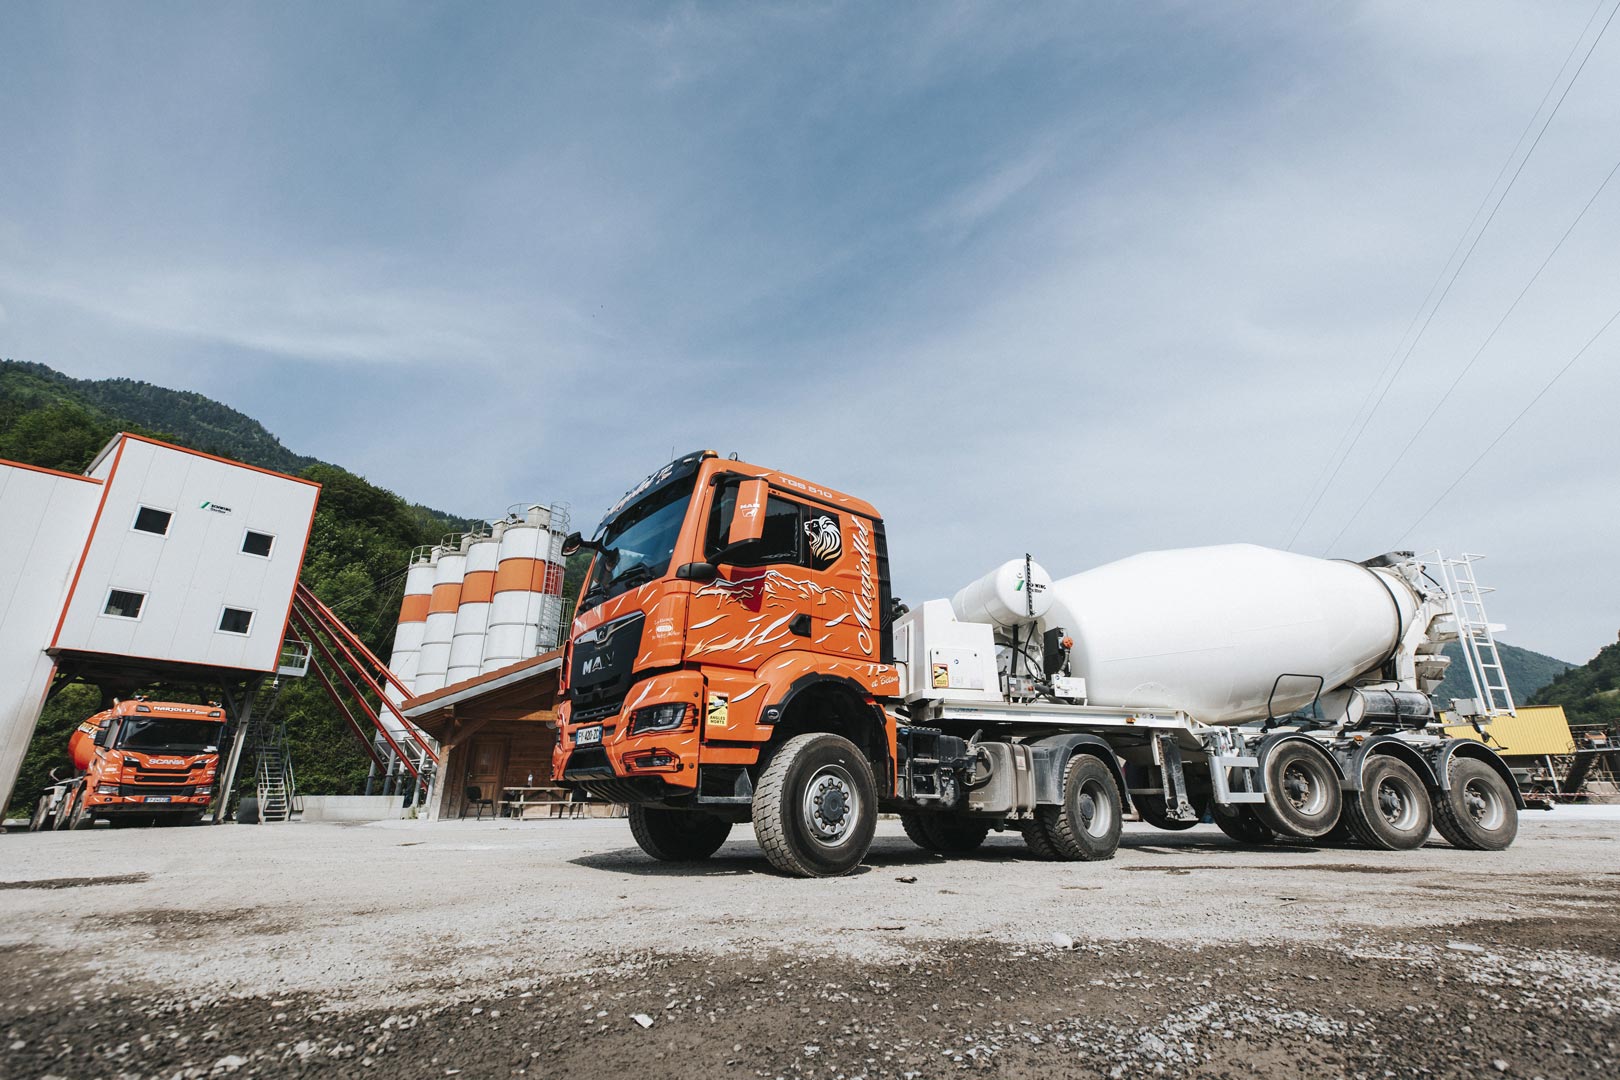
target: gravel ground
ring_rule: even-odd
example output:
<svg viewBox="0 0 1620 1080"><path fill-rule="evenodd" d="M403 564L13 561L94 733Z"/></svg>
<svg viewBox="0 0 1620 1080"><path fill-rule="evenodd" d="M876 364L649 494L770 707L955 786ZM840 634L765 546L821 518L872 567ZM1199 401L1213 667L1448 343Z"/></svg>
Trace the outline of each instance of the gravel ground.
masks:
<svg viewBox="0 0 1620 1080"><path fill-rule="evenodd" d="M746 831L699 868L670 868L643 858L622 821L327 824L6 835L0 850L0 1078L361 1075L466 1076L936 1077L967 1071L1014 1077L1493 1075L1614 1078L1620 1070L1620 812L1526 814L1517 844L1505 853L1455 852L1438 841L1415 853L1298 847L1240 848L1208 826L1173 834L1130 825L1117 859L1100 865L1035 863L1015 838L995 835L979 856L948 860L922 854L886 821L865 867L845 879L800 882L772 875Z"/></svg>

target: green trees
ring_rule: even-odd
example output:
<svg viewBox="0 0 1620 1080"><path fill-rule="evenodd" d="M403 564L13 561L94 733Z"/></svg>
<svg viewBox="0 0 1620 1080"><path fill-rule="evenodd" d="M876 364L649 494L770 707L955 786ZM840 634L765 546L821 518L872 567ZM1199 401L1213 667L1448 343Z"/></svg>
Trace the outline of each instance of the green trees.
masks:
<svg viewBox="0 0 1620 1080"><path fill-rule="evenodd" d="M1606 646L1587 664L1570 669L1550 682L1530 699L1532 704L1562 705L1571 726L1599 724L1606 725L1620 722L1620 642Z"/></svg>

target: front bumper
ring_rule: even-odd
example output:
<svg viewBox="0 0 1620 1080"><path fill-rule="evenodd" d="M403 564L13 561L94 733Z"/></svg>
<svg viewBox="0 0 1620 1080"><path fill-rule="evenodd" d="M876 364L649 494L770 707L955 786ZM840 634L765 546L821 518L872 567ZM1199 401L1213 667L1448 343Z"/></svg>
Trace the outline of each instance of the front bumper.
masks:
<svg viewBox="0 0 1620 1080"><path fill-rule="evenodd" d="M559 736L553 756L553 775L565 782L581 785L593 794L615 802L651 802L696 789L705 685L701 673L684 671L652 676L633 685L619 713L580 724L573 723L565 710L559 715ZM637 710L663 704L689 705L684 721L676 728L634 734L629 730ZM602 737L598 745L576 746L579 731L601 725Z"/></svg>

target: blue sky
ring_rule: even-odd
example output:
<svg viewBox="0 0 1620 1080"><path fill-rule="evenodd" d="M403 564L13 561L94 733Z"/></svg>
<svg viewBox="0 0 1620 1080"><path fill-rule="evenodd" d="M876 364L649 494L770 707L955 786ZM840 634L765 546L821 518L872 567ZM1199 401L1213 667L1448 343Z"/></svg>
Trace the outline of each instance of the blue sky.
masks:
<svg viewBox="0 0 1620 1080"><path fill-rule="evenodd" d="M866 496L888 516L901 595L940 595L1026 549L1061 576L1141 549L1241 540L1286 545L1345 432L1594 8L1572 4L782 5L12 4L0 35L0 353L88 377L126 375L208 393L260 419L294 449L346 465L414 500L473 515L537 497L569 502L584 523L670 454L708 445ZM1612 639L1620 616L1614 404L1620 397L1620 327L1596 345L1438 510L1407 528L1620 303L1620 182L1605 192L1385 486L1373 486L1619 156L1620 29L1603 40L1337 478L1298 535L1301 551L1361 558L1398 545L1481 551L1508 640L1581 661Z"/></svg>

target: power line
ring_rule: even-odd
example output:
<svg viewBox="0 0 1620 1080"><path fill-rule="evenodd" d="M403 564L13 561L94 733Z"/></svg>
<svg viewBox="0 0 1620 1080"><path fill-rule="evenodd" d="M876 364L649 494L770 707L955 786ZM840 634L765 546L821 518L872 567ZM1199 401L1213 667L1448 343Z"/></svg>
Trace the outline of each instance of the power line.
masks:
<svg viewBox="0 0 1620 1080"><path fill-rule="evenodd" d="M1405 531L1396 542L1397 547L1436 509L1513 429L1526 414L1534 407L1609 328L1620 316L1620 309L1616 309L1598 330L1542 388L1492 441Z"/></svg>
<svg viewBox="0 0 1620 1080"><path fill-rule="evenodd" d="M1568 238L1620 169L1619 160L1601 183L1469 360L1454 378L1443 395L1389 466L1324 550L1324 554L1335 546L1390 477L1446 403L1516 309Z"/></svg>
<svg viewBox="0 0 1620 1080"><path fill-rule="evenodd" d="M1541 110L1558 84L1585 35L1606 1L1600 0L1577 38L1532 115L1457 243L1396 346L1394 351L1346 427L1346 435L1353 426L1356 432L1346 447L1343 434L1328 462L1335 462L1326 482L1311 500L1308 495L1309 505L1290 538L1287 548L1292 550L1300 535L1332 486L1385 398L1392 387L1468 261L1495 217L1497 212L1535 150L1573 85L1578 79L1590 56L1620 8L1618 0L1569 81L1506 185L1497 199L1484 223L1474 235L1473 241L1446 281L1445 287L1402 356L1401 348L1441 280L1446 278L1446 270L1465 241L1499 181L1514 159ZM1383 388L1369 410L1366 404L1381 384ZM1386 383L1385 378L1398 355L1401 359ZM1344 446L1342 454L1338 446Z"/></svg>

